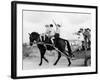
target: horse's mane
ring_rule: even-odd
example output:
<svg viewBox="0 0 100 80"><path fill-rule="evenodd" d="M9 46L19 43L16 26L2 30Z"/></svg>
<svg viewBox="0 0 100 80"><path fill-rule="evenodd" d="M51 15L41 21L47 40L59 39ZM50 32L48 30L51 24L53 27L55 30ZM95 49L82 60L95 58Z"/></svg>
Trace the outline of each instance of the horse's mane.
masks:
<svg viewBox="0 0 100 80"><path fill-rule="evenodd" d="M41 35L37 32L32 32L31 35L39 35L37 36Z"/></svg>

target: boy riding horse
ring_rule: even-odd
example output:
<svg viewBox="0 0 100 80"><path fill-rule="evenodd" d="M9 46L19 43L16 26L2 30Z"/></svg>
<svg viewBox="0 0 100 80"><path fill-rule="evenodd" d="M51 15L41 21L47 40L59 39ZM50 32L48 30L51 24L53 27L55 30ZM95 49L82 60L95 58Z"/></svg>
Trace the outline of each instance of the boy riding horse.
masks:
<svg viewBox="0 0 100 80"><path fill-rule="evenodd" d="M55 30L53 28L53 24L50 24L47 28L46 26L46 30L45 35L50 39L52 44L54 44L53 38L54 40Z"/></svg>
<svg viewBox="0 0 100 80"><path fill-rule="evenodd" d="M53 25L51 24L49 25L45 25L46 31L45 29L45 33L42 33L40 38L41 38L41 41L46 41L45 40L47 36L49 40L50 39L52 43L54 43L53 40L54 34L55 36L55 30L54 32ZM42 40L41 36L42 38L43 36L43 40Z"/></svg>

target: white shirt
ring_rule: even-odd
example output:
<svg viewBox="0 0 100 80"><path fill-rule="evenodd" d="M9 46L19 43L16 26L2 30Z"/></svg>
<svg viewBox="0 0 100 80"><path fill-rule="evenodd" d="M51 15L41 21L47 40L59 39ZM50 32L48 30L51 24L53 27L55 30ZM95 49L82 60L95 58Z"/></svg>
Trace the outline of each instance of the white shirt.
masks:
<svg viewBox="0 0 100 80"><path fill-rule="evenodd" d="M55 34L55 29L54 31L53 27L47 27L46 30L45 34L50 37L50 36L54 36Z"/></svg>
<svg viewBox="0 0 100 80"><path fill-rule="evenodd" d="M60 34L60 28L58 27L56 27L56 33Z"/></svg>

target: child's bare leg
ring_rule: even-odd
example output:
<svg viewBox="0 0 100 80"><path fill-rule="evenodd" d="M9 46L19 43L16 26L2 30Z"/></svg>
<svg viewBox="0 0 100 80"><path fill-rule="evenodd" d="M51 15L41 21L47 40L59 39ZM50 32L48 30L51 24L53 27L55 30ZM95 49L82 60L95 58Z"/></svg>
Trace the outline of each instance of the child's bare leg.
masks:
<svg viewBox="0 0 100 80"><path fill-rule="evenodd" d="M54 40L53 42L54 37L52 37L51 40L52 44L54 44Z"/></svg>

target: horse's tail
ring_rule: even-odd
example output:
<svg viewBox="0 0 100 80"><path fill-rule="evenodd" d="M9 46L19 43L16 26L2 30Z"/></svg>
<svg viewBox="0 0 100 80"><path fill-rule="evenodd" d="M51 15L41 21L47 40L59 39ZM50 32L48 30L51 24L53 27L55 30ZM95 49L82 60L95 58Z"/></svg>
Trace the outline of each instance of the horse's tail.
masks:
<svg viewBox="0 0 100 80"><path fill-rule="evenodd" d="M64 40L66 43L69 55L72 57L73 56L74 57L71 47L69 41L64 39Z"/></svg>
<svg viewBox="0 0 100 80"><path fill-rule="evenodd" d="M64 40L67 44L66 43L68 50L69 51L67 52L72 53L71 47L69 41L68 40Z"/></svg>

